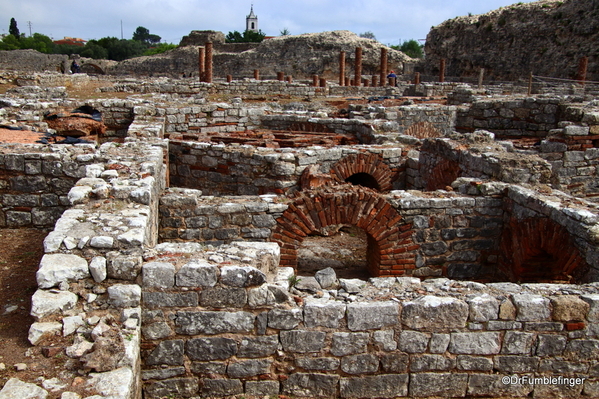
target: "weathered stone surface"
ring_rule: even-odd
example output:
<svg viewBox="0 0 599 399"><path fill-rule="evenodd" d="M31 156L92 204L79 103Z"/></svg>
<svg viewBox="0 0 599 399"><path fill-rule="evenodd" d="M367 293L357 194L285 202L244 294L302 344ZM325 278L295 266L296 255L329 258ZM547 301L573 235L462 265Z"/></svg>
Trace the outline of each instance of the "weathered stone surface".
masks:
<svg viewBox="0 0 599 399"><path fill-rule="evenodd" d="M506 299L501 303L499 311L499 318L502 320L515 320L517 314L517 310L516 308L510 299Z"/></svg>
<svg viewBox="0 0 599 399"><path fill-rule="evenodd" d="M404 330L400 333L399 340L399 348L403 351L409 353L422 353L426 351L428 344L429 340L429 336L427 334L415 331Z"/></svg>
<svg viewBox="0 0 599 399"><path fill-rule="evenodd" d="M146 370L142 370L141 375L142 380L161 380L176 377L182 375L186 373L185 367L174 367L172 368L165 368Z"/></svg>
<svg viewBox="0 0 599 399"><path fill-rule="evenodd" d="M518 295L513 295L512 300L517 310L517 320L522 321L539 321L550 320L551 314L549 299L546 298L540 295L526 294L516 294Z"/></svg>
<svg viewBox="0 0 599 399"><path fill-rule="evenodd" d="M347 318L348 328L353 331L367 330L372 329L378 329L382 327L396 325L399 321L399 305L391 301L386 302L364 303L352 303L347 306Z"/></svg>
<svg viewBox="0 0 599 399"><path fill-rule="evenodd" d="M551 304L553 309L552 316L553 320L558 321L585 321L590 308L589 304L577 296L569 295L563 295L561 296L554 296L550 298Z"/></svg>
<svg viewBox="0 0 599 399"><path fill-rule="evenodd" d="M451 333L451 339L449 347L449 352L457 354L491 355L499 353L501 347L500 344L500 333L496 332L468 332L464 333Z"/></svg>
<svg viewBox="0 0 599 399"><path fill-rule="evenodd" d="M142 268L142 281L143 287L150 288L170 288L174 286L175 280L175 267L171 263L165 262L151 262L143 265Z"/></svg>
<svg viewBox="0 0 599 399"><path fill-rule="evenodd" d="M342 398L363 398L386 397L403 397L408 395L408 374L395 374L393 375L364 376L357 378L342 378L340 381L340 393Z"/></svg>
<svg viewBox="0 0 599 399"><path fill-rule="evenodd" d="M327 289L334 288L338 283L337 277L335 271L329 267L322 270L317 271L314 276L315 278L323 289Z"/></svg>
<svg viewBox="0 0 599 399"><path fill-rule="evenodd" d="M4 386L0 392L0 399L46 399L48 395L48 392L42 388L34 384L28 383L23 382L16 378L10 378L4 385Z"/></svg>
<svg viewBox="0 0 599 399"><path fill-rule="evenodd" d="M50 337L56 335L60 335L62 328L62 324L58 322L43 322L45 323L36 322L30 326L28 335L28 339L31 344L35 346L39 342L45 337Z"/></svg>
<svg viewBox="0 0 599 399"><path fill-rule="evenodd" d="M383 354L380 358L382 369L384 372L393 373L402 373L408 371L409 357L406 353L389 353L387 354Z"/></svg>
<svg viewBox="0 0 599 399"><path fill-rule="evenodd" d="M379 366L379 360L377 356L373 354L359 354L353 355L345 356L341 358L341 369L345 372L349 374L364 374L377 373Z"/></svg>
<svg viewBox="0 0 599 399"><path fill-rule="evenodd" d="M229 363L227 369L227 373L230 377L235 378L245 378L263 374L269 374L271 366L273 361L269 359L251 359L253 360L240 361L233 363Z"/></svg>
<svg viewBox="0 0 599 399"><path fill-rule="evenodd" d="M78 298L74 293L63 291L53 291L37 290L32 297L32 304L31 315L38 320L53 314L60 314L72 308L76 305Z"/></svg>
<svg viewBox="0 0 599 399"><path fill-rule="evenodd" d="M450 339L451 338L449 334L432 334L430 341L429 348L430 353L444 353L447 349L449 345Z"/></svg>
<svg viewBox="0 0 599 399"><path fill-rule="evenodd" d="M245 383L246 391L246 395L263 396L277 396L279 393L280 385L278 381L248 381Z"/></svg>
<svg viewBox="0 0 599 399"><path fill-rule="evenodd" d="M271 336L247 337L242 338L237 356L241 358L257 358L269 356L276 352L279 342L278 335L269 335Z"/></svg>
<svg viewBox="0 0 599 399"><path fill-rule="evenodd" d="M139 307L141 300L141 295L142 291L140 286L134 285L114 284L116 285L109 286L107 290L110 304L114 307L120 308L131 307Z"/></svg>
<svg viewBox="0 0 599 399"><path fill-rule="evenodd" d="M294 331L282 331L280 334L280 341L285 351L301 353L318 352L324 347L324 341L326 336L326 332L316 331L292 330Z"/></svg>
<svg viewBox="0 0 599 399"><path fill-rule="evenodd" d="M452 358L448 358L441 355L422 354L424 355L413 356L411 360L410 367L410 372L435 371L443 371L450 370L454 368L456 364L456 360Z"/></svg>
<svg viewBox="0 0 599 399"><path fill-rule="evenodd" d="M38 286L43 289L51 288L58 285L64 281L69 282L78 280L89 277L90 275L87 261L83 258L76 255L62 254L45 254L40 261L40 266L36 274Z"/></svg>
<svg viewBox="0 0 599 399"><path fill-rule="evenodd" d="M459 370L476 371L489 371L493 369L493 361L491 358L474 356L463 355L459 355L456 360L457 362L457 367Z"/></svg>
<svg viewBox="0 0 599 399"><path fill-rule="evenodd" d="M245 306L247 302L247 293L245 289L241 288L224 288L215 287L202 290L200 297L200 303L205 307L221 308L232 307L236 307L241 308Z"/></svg>
<svg viewBox="0 0 599 399"><path fill-rule="evenodd" d="M355 294L360 292L360 290L364 287L366 283L364 280L356 279L339 279L340 284L343 289L347 292L351 294Z"/></svg>
<svg viewBox="0 0 599 399"><path fill-rule="evenodd" d="M297 308L292 309L273 309L268 312L268 326L271 328L286 330L291 330L298 326L302 319L302 310Z"/></svg>
<svg viewBox="0 0 599 399"><path fill-rule="evenodd" d="M287 380L283 382L283 393L300 397L334 397L337 392L337 385L339 381L339 376L335 375L308 373L294 373L296 374L291 374Z"/></svg>
<svg viewBox="0 0 599 399"><path fill-rule="evenodd" d="M469 306L469 320L477 322L485 322L491 320L497 319L499 308L499 302L493 297L487 294L482 294L466 299Z"/></svg>
<svg viewBox="0 0 599 399"><path fill-rule="evenodd" d="M134 385L137 381L137 379L130 367L122 367L112 371L101 373L90 373L88 383L91 389L95 389L99 394L105 397L126 398L134 391Z"/></svg>
<svg viewBox="0 0 599 399"><path fill-rule="evenodd" d="M409 394L413 396L420 397L438 396L441 397L464 397L466 393L468 382L468 374L460 373L416 373L411 375L409 386Z"/></svg>
<svg viewBox="0 0 599 399"><path fill-rule="evenodd" d="M589 322L599 322L599 294L595 294L591 295L585 295L581 296L581 299L588 303L590 307L587 318Z"/></svg>
<svg viewBox="0 0 599 399"><path fill-rule="evenodd" d="M166 380L153 382L144 386L145 394L152 399L158 399L171 396L172 397L190 398L197 394L199 387L198 378L174 378Z"/></svg>
<svg viewBox="0 0 599 399"><path fill-rule="evenodd" d="M218 276L219 270L217 266L201 261L192 261L182 266L176 275L176 285L182 287L211 287L215 286L218 280Z"/></svg>
<svg viewBox="0 0 599 399"><path fill-rule="evenodd" d="M234 395L238 395L243 393L243 385L241 381L237 379L203 379L204 385L202 389L202 396L213 397L225 397Z"/></svg>
<svg viewBox="0 0 599 399"><path fill-rule="evenodd" d="M531 384L521 384L511 383L507 384L501 379L506 376L499 375L481 374L471 374L469 380L467 394L477 397L527 397L535 386Z"/></svg>
<svg viewBox="0 0 599 399"><path fill-rule="evenodd" d="M501 372L506 373L525 373L536 372L538 368L539 362L539 357L521 356L496 356L494 359L494 368Z"/></svg>
<svg viewBox="0 0 599 399"><path fill-rule="evenodd" d="M535 335L531 333L520 332L514 331L507 331L505 334L501 351L502 354L509 354L513 355L524 354L530 354L534 343Z"/></svg>
<svg viewBox="0 0 599 399"><path fill-rule="evenodd" d="M392 351L396 350L398 345L394 338L395 334L393 330L377 330L379 331L374 331L373 336L373 341L379 350L388 351Z"/></svg>
<svg viewBox="0 0 599 399"><path fill-rule="evenodd" d="M71 316L65 317L62 319L63 327L63 336L67 336L70 335L76 331L79 327L84 325L85 323L83 319L80 315L75 315L77 316Z"/></svg>
<svg viewBox="0 0 599 399"><path fill-rule="evenodd" d="M258 286L266 282L266 277L264 273L253 267L226 266L221 269L221 273L220 280L222 284L235 287L245 287Z"/></svg>
<svg viewBox="0 0 599 399"><path fill-rule="evenodd" d="M304 358L297 358L296 363L297 367L303 368L307 370L328 371L334 371L338 369L340 365L340 360L336 358L318 358L306 357Z"/></svg>
<svg viewBox="0 0 599 399"><path fill-rule="evenodd" d="M228 359L236 354L238 350L236 341L228 338L195 338L187 341L186 344L185 351L188 357L192 360L204 361Z"/></svg>
<svg viewBox="0 0 599 399"><path fill-rule="evenodd" d="M208 376L216 374L226 374L226 363L219 361L214 362L192 362L190 369L191 369L192 373L200 375Z"/></svg>
<svg viewBox="0 0 599 399"><path fill-rule="evenodd" d="M183 358L184 350L184 340L170 340L168 341L161 341L145 360L145 365L169 365L176 366L183 365L184 357Z"/></svg>
<svg viewBox="0 0 599 399"><path fill-rule="evenodd" d="M179 334L193 335L202 334L217 334L224 333L247 332L252 331L254 327L255 315L247 312L222 312L200 311L196 312L192 311L178 311L175 319L176 331Z"/></svg>
<svg viewBox="0 0 599 399"><path fill-rule="evenodd" d="M438 297L429 295L417 299L413 301L409 301L404 303L402 314L402 323L407 326L414 329L425 329L429 330L459 328L465 327L469 313L469 307L465 302L454 298L446 297Z"/></svg>
<svg viewBox="0 0 599 399"><path fill-rule="evenodd" d="M105 280L107 276L107 261L105 257L101 256L97 256L92 258L89 265L89 269L94 280L99 283Z"/></svg>
<svg viewBox="0 0 599 399"><path fill-rule="evenodd" d="M580 398L584 383L581 379L577 382L574 378L572 385L564 384L540 384L535 386L534 393L534 398Z"/></svg>
<svg viewBox="0 0 599 399"><path fill-rule="evenodd" d="M538 334L537 340L536 355L544 357L545 356L560 356L563 352L566 347L567 342L567 338L563 336L559 335L551 334Z"/></svg>
<svg viewBox="0 0 599 399"><path fill-rule="evenodd" d="M336 356L342 356L367 352L367 345L369 341L369 333L353 333L340 332L336 333L333 333L330 353Z"/></svg>
<svg viewBox="0 0 599 399"><path fill-rule="evenodd" d="M107 254L108 263L107 266L107 274L109 278L134 281L141 271L142 265L142 258L139 256L129 256L121 255L117 252L111 252Z"/></svg>
<svg viewBox="0 0 599 399"><path fill-rule="evenodd" d="M307 327L321 327L338 328L340 321L345 317L346 305L336 301L331 301L309 300L304 306L304 322Z"/></svg>
<svg viewBox="0 0 599 399"><path fill-rule="evenodd" d="M144 292L142 295L144 305L148 308L173 307L193 307L198 305L198 294L195 292L170 293L160 292Z"/></svg>
<svg viewBox="0 0 599 399"><path fill-rule="evenodd" d="M576 339L568 342L566 348L564 352L564 356L572 360L586 361L599 360L599 340L589 339Z"/></svg>
<svg viewBox="0 0 599 399"><path fill-rule="evenodd" d="M316 278L311 276L299 276L294 288L301 291L305 291L311 293L315 293L321 290L322 288Z"/></svg>

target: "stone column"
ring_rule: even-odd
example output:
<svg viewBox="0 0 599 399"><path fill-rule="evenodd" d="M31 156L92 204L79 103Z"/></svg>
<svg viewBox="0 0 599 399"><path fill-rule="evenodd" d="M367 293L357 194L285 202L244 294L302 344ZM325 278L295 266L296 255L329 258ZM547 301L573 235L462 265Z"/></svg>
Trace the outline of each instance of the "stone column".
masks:
<svg viewBox="0 0 599 399"><path fill-rule="evenodd" d="M439 73L439 82L444 82L445 78L445 73L446 61L444 58L440 60Z"/></svg>
<svg viewBox="0 0 599 399"><path fill-rule="evenodd" d="M284 72L277 72L277 80L280 81L284 81Z"/></svg>
<svg viewBox="0 0 599 399"><path fill-rule="evenodd" d="M350 84L350 78L348 77L344 77L345 85L345 86L349 86Z"/></svg>
<svg viewBox="0 0 599 399"><path fill-rule="evenodd" d="M205 82L210 83L212 83L213 73L213 43L208 41L205 45Z"/></svg>
<svg viewBox="0 0 599 399"><path fill-rule="evenodd" d="M320 78L320 87L324 87L322 88L326 87L326 79L324 78Z"/></svg>
<svg viewBox="0 0 599 399"><path fill-rule="evenodd" d="M232 75L228 74L227 76L226 74L226 81L229 83L233 82L231 81L233 80Z"/></svg>
<svg viewBox="0 0 599 399"><path fill-rule="evenodd" d="M420 74L419 72L415 72L414 77L414 84L416 85L420 84Z"/></svg>
<svg viewBox="0 0 599 399"><path fill-rule="evenodd" d="M364 87L369 87L370 85L370 80L368 79L364 79L363 83Z"/></svg>
<svg viewBox="0 0 599 399"><path fill-rule="evenodd" d="M205 48L200 46L199 51L199 78L200 82L204 82L205 66Z"/></svg>
<svg viewBox="0 0 599 399"><path fill-rule="evenodd" d="M341 51L339 55L339 84L340 86L344 86L345 82L345 51Z"/></svg>
<svg viewBox="0 0 599 399"><path fill-rule="evenodd" d="M259 69L255 69L254 72L254 79L256 80L260 80L260 76Z"/></svg>
<svg viewBox="0 0 599 399"><path fill-rule="evenodd" d="M480 68L479 72L478 87L479 89L483 89L482 88L484 77L485 70L484 68Z"/></svg>
<svg viewBox="0 0 599 399"><path fill-rule="evenodd" d="M378 84L378 76L376 75L372 75L371 80L372 83L372 87L376 87Z"/></svg>
<svg viewBox="0 0 599 399"><path fill-rule="evenodd" d="M361 86L362 64L362 49L361 47L357 47L355 51L355 68L354 85L357 86Z"/></svg>
<svg viewBox="0 0 599 399"><path fill-rule="evenodd" d="M387 48L381 48L380 67L380 86L384 86L387 74L388 62Z"/></svg>
<svg viewBox="0 0 599 399"><path fill-rule="evenodd" d="M312 76L313 80L313 87L318 87L319 81L319 75L316 75L316 74Z"/></svg>
<svg viewBox="0 0 599 399"><path fill-rule="evenodd" d="M589 57L585 56L580 58L579 63L578 74L577 79L581 85L582 84L584 87L585 83L587 74L588 62L588 58Z"/></svg>
<svg viewBox="0 0 599 399"><path fill-rule="evenodd" d="M292 83L293 79L292 80L292 75L288 75L286 78L287 83Z"/></svg>

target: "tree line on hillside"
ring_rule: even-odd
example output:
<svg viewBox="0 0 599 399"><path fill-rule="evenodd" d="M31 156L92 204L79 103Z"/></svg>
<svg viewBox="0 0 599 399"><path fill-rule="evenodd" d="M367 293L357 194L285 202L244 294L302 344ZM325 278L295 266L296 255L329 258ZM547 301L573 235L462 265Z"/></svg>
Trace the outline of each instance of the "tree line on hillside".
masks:
<svg viewBox="0 0 599 399"><path fill-rule="evenodd" d="M4 36L0 42L0 50L32 49L47 54L64 54L68 55L77 54L83 57L98 59L108 59L118 61L140 56L157 54L177 47L177 45L166 43L161 43L161 37L152 33L146 28L141 26L136 29L131 39L119 39L115 37L106 37L96 40L88 40L85 45L63 44L56 44L48 36L38 33L28 36L20 33L15 19L11 17L8 35Z"/></svg>
<svg viewBox="0 0 599 399"><path fill-rule="evenodd" d="M147 28L139 26L133 34L132 39L119 39L115 37L107 37L87 41L84 45L56 44L48 36L38 33L28 36L20 33L15 18L10 19L9 34L0 39L0 50L32 49L47 54L64 54L68 55L77 54L83 57L98 59L106 59L118 61L141 56L158 54L176 48L176 44L161 43L161 37L155 34L151 34ZM262 42L266 35L261 31L256 32L247 30L242 33L237 31L229 32L226 36L226 43ZM413 58L423 58L422 46L415 40L404 41L401 46L389 46L404 53ZM363 37L377 40L372 32L366 32L359 35ZM284 36L291 34L289 30L286 28L279 33Z"/></svg>

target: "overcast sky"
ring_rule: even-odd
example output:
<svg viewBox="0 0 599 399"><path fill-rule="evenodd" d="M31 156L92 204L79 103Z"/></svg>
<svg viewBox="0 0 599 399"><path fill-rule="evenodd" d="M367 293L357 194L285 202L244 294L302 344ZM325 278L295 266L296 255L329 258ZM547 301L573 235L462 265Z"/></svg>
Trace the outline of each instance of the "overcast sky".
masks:
<svg viewBox="0 0 599 399"><path fill-rule="evenodd" d="M448 19L463 15L483 13L518 2L511 0L401 0L394 1L370 0L301 0L227 0L215 1L193 0L103 0L99 1L47 0L0 0L0 33L8 33L10 18L15 18L20 32L29 35L30 31L44 34L56 40L66 36L82 38L86 40L107 37L121 37L121 20L123 38L130 39L138 25L147 28L151 33L161 36L163 42L178 44L182 37L193 30L241 31L245 30L245 19L253 2L255 14L259 17L259 27L266 35L277 36L285 27L293 34L309 33L336 30L349 30L359 34L370 30L382 44L396 44L411 39L425 39L430 28Z"/></svg>

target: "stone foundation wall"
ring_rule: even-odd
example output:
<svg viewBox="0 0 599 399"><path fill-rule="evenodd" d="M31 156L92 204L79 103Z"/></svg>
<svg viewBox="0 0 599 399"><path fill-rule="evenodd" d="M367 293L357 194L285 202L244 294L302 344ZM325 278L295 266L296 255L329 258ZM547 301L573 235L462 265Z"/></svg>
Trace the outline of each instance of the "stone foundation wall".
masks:
<svg viewBox="0 0 599 399"><path fill-rule="evenodd" d="M289 271L283 270L275 281L265 281L265 277L252 267L219 266L210 262L200 264L191 262L179 268L168 262L145 263L142 274L161 277L147 280L143 287L144 320L143 367L144 392L149 399L178 394L183 397L235 395L362 398L379 397L435 397L496 396L525 397L530 396L591 397L597 394L596 360L599 355L599 341L597 337L597 313L599 298L594 287L577 286L579 293L571 295L567 286L484 284L437 279L422 282L412 278L374 278L368 283L357 280L337 280L331 272L299 282L291 291L304 297L296 302L287 292ZM530 378L558 378L568 378L566 383L530 384ZM188 270L202 270L193 281L187 279ZM304 290L319 290L322 294L310 295Z"/></svg>
<svg viewBox="0 0 599 399"><path fill-rule="evenodd" d="M275 149L247 146L227 146L220 144L185 142L171 142L169 145L171 186L199 189L206 195L256 195L272 193L279 194L290 192L298 188L300 177L308 166L317 165L320 172L329 173L333 166L351 154L368 153L377 154L396 174L391 179L391 188L403 188L401 174L404 168L405 159L401 148L380 146L340 146L333 148L312 147L304 149Z"/></svg>

